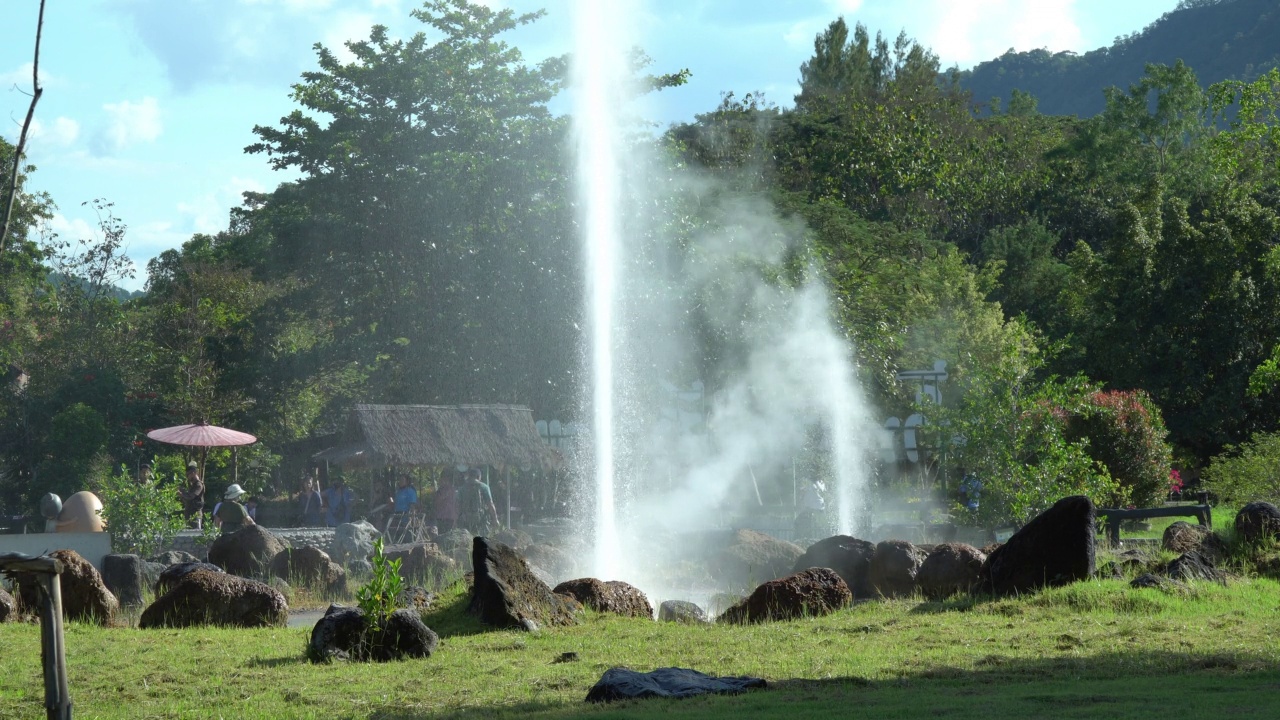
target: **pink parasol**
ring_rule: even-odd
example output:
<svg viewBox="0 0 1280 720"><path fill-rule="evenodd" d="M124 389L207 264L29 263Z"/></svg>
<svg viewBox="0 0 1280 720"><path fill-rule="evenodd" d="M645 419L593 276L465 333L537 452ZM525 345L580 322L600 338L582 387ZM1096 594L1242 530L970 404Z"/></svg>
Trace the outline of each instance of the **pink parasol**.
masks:
<svg viewBox="0 0 1280 720"><path fill-rule="evenodd" d="M202 476L208 447L233 447L233 481L238 481L238 459L234 450L236 446L247 445L257 442L257 438L250 434L201 422L153 430L147 433L147 438L169 444L193 446L203 448L200 465L201 476Z"/></svg>
<svg viewBox="0 0 1280 720"><path fill-rule="evenodd" d="M153 430L147 433L148 438L164 443L202 447L218 447L247 445L258 441L254 435L204 423L183 425Z"/></svg>

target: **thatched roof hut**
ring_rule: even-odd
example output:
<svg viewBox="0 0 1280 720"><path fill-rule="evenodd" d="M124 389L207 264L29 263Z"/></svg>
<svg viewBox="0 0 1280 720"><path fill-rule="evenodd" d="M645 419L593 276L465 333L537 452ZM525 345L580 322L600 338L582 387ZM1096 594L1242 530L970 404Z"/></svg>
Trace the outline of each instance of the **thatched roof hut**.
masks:
<svg viewBox="0 0 1280 720"><path fill-rule="evenodd" d="M507 405L462 405L452 406L359 404L352 412L340 444L313 455L314 460L352 468L432 466L461 464L519 468L553 469L559 465L559 455L542 440L538 433L529 407Z"/></svg>

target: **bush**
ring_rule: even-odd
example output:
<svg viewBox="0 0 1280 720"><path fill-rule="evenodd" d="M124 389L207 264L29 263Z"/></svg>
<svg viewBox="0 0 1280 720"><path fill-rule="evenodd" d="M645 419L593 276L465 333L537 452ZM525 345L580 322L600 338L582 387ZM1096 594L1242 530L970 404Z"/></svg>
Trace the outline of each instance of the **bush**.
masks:
<svg viewBox="0 0 1280 720"><path fill-rule="evenodd" d="M185 525L181 512L181 505L171 488L163 488L156 482L141 485L125 467L121 466L119 474L108 474L97 484L96 493L104 504L102 515L107 524L107 531L111 534L113 551L117 553L132 553L146 557L160 551L169 545L177 534Z"/></svg>
<svg viewBox="0 0 1280 720"><path fill-rule="evenodd" d="M1213 458L1201 476L1203 487L1216 495L1220 501L1232 504L1263 500L1273 502L1280 500L1280 433L1260 433L1253 436L1249 441L1238 446L1227 446L1223 453Z"/></svg>
<svg viewBox="0 0 1280 720"><path fill-rule="evenodd" d="M1172 452L1166 441L1167 432L1159 409L1146 393L1140 390L1131 392L1111 391L1097 391L1086 396L1082 405L1067 419L1067 436L1073 443L1087 439L1089 456L1104 466L1123 491L1107 501L1116 504L1127 502L1140 507L1148 507L1162 503L1170 485Z"/></svg>

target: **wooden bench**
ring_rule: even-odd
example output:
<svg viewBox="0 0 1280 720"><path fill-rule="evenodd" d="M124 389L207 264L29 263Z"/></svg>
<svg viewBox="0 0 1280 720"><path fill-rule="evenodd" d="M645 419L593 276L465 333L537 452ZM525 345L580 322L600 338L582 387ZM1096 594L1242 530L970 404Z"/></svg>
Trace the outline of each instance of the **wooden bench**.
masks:
<svg viewBox="0 0 1280 720"><path fill-rule="evenodd" d="M1120 543L1120 525L1125 520L1139 520L1162 517L1195 517L1201 525L1207 528L1212 528L1211 507L1206 503L1199 504L1137 509L1099 508L1096 513L1107 516L1107 537L1112 546Z"/></svg>

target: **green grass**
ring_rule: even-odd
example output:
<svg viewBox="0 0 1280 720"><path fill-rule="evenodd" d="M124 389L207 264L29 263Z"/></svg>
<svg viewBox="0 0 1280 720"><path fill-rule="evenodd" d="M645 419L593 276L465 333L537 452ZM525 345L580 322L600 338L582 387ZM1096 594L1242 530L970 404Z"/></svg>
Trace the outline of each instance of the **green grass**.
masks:
<svg viewBox="0 0 1280 720"><path fill-rule="evenodd" d="M583 626L532 633L487 630L462 611L467 596L459 590L446 593L426 622L443 636L433 658L396 663L309 665L302 657L309 631L202 629L150 631L71 624L67 630L68 663L76 718L333 718L650 717L729 718L842 716L892 718L1150 717L1173 713L1181 717L1280 717L1280 647L1273 640L1280 624L1280 584L1265 578L1219 586L1204 583L1178 595L1131 589L1122 581L1089 581L1016 599L959 599L944 603L905 601L860 604L829 617L744 627L693 627L588 614ZM714 675L756 675L770 680L770 688L740 696L588 706L582 698L604 671L617 665L644 671L663 666L691 667ZM0 718L40 717L43 713L37 625L0 625ZM578 662L552 663L564 652L577 652Z"/></svg>

